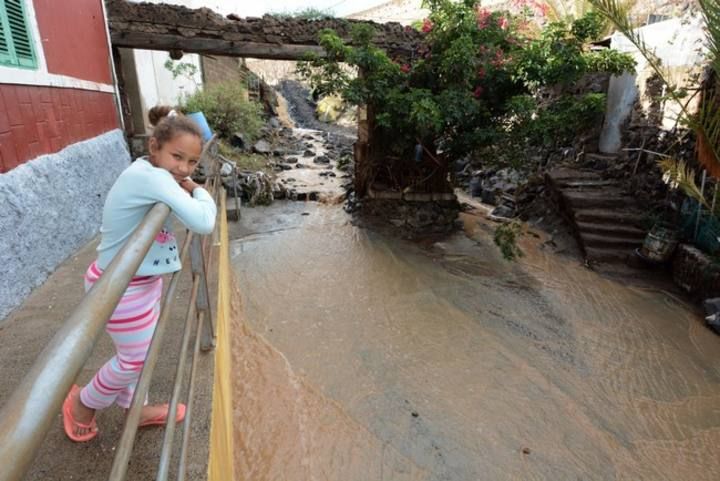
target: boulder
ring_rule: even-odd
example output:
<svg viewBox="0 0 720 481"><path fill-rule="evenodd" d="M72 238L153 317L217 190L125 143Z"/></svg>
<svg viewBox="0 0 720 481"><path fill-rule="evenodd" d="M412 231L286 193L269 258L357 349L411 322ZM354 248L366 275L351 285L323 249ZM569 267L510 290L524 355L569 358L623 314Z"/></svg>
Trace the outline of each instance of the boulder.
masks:
<svg viewBox="0 0 720 481"><path fill-rule="evenodd" d="M253 148L253 152L266 155L271 153L272 152L272 148L270 144L265 140L261 139L254 144Z"/></svg>

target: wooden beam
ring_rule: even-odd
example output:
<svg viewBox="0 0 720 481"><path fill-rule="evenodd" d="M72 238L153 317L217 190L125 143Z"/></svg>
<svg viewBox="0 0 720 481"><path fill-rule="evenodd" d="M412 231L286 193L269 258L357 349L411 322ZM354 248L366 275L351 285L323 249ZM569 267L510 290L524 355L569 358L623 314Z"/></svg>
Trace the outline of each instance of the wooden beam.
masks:
<svg viewBox="0 0 720 481"><path fill-rule="evenodd" d="M111 39L113 46L129 48L166 51L178 49L188 53L209 54L214 55L277 60L302 60L307 52L312 52L321 57L325 55L324 49L316 45L277 44L246 42L239 42L220 39L193 37L165 33L132 32L111 32Z"/></svg>

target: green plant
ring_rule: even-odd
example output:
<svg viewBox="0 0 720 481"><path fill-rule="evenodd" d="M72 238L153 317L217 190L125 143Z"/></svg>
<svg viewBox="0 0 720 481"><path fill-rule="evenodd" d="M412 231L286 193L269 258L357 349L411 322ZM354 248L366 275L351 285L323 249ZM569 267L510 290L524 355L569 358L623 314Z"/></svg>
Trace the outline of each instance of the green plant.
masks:
<svg viewBox="0 0 720 481"><path fill-rule="evenodd" d="M248 171L253 172L262 171L268 175L272 175L273 171L268 162L268 157L264 155L240 151L222 140L218 144L218 152L224 157L234 162L239 172Z"/></svg>
<svg viewBox="0 0 720 481"><path fill-rule="evenodd" d="M300 9L290 12L287 11L272 13L273 16L281 18L295 18L307 20L319 20L325 18L334 18L335 16L334 12L330 9L320 9L313 7L308 7L306 8Z"/></svg>
<svg viewBox="0 0 720 481"><path fill-rule="evenodd" d="M591 0L547 0L545 12L547 16L551 21L568 20L579 18L595 10ZM603 15L598 24L597 33L596 37L589 40L597 40L611 34L614 28L614 24L606 18ZM639 0L621 0L618 4L619 9L623 11L626 16L630 14L631 10L636 6Z"/></svg>
<svg viewBox="0 0 720 481"><path fill-rule="evenodd" d="M263 124L261 105L256 102L247 100L244 86L236 82L228 82L210 86L190 96L185 100L184 109L190 112L203 112L209 123L220 136L227 138L236 132L243 132L251 141L257 137Z"/></svg>
<svg viewBox="0 0 720 481"><path fill-rule="evenodd" d="M601 14L589 11L587 14L570 22L562 20L551 22L542 31L539 37L528 42L527 46L520 52L517 66L514 75L530 87L559 84L571 84L587 73L596 72L605 72L613 74L620 74L626 71L634 73L635 62L630 55L613 50L589 51L586 44L597 36L601 26Z"/></svg>
<svg viewBox="0 0 720 481"><path fill-rule="evenodd" d="M175 80L179 77L182 77L192 82L197 88L198 86L195 77L198 71L198 67L194 64L186 62L175 61L168 58L164 64L164 68L168 70L172 75Z"/></svg>
<svg viewBox="0 0 720 481"><path fill-rule="evenodd" d="M517 244L517 240L521 233L522 225L519 221L513 221L499 225L495 231L493 241L499 248L504 259L511 261L523 256L524 254Z"/></svg>

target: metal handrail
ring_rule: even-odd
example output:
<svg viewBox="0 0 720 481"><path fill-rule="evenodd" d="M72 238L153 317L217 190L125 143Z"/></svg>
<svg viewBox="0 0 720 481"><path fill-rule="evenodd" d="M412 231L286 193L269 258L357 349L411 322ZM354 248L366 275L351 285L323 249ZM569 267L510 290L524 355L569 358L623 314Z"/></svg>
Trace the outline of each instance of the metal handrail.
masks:
<svg viewBox="0 0 720 481"><path fill-rule="evenodd" d="M20 479L28 468L53 423L67 393L90 355L95 344L137 270L170 211L166 204L157 204L150 211L98 280L84 297L79 305L41 353L26 376L0 411L0 467L0 481L12 481Z"/></svg>
<svg viewBox="0 0 720 481"><path fill-rule="evenodd" d="M98 338L171 211L167 205L159 203L153 207L65 323L38 357L28 373L0 411L0 477L0 481L18 481L24 475L52 425L66 395L91 353ZM185 329L170 409L176 411L188 344L189 330L196 323L196 338L193 356L180 466L184 470L187 447L197 355L201 343L204 350L212 348L212 321L209 305L206 258L199 237L188 232L180 254L181 263L191 252L193 277L192 299L187 314ZM127 417L110 476L111 481L124 481L142 409L167 322L169 300L173 299L181 270L173 274L162 306L161 313ZM163 444L163 453L157 479L164 480L167 476L167 466L175 423L170 423ZM208 189L215 199L219 194L219 169L214 169L213 175L208 177ZM212 156L216 141L214 137L204 146L203 157ZM175 413L169 411L169 419L174 419ZM184 471L180 471L180 478L184 477ZM204 296L203 303L197 300Z"/></svg>

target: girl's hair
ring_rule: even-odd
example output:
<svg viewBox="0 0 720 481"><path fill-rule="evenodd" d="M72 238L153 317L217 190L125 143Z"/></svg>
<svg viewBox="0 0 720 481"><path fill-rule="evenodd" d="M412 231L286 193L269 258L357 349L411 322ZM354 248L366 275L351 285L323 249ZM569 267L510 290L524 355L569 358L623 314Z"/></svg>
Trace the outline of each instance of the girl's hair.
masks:
<svg viewBox="0 0 720 481"><path fill-rule="evenodd" d="M199 126L192 120L170 106L153 106L148 113L148 118L150 122L154 127L152 137L156 139L158 148L162 148L163 144L181 133L187 133L197 136L202 142L203 138Z"/></svg>

